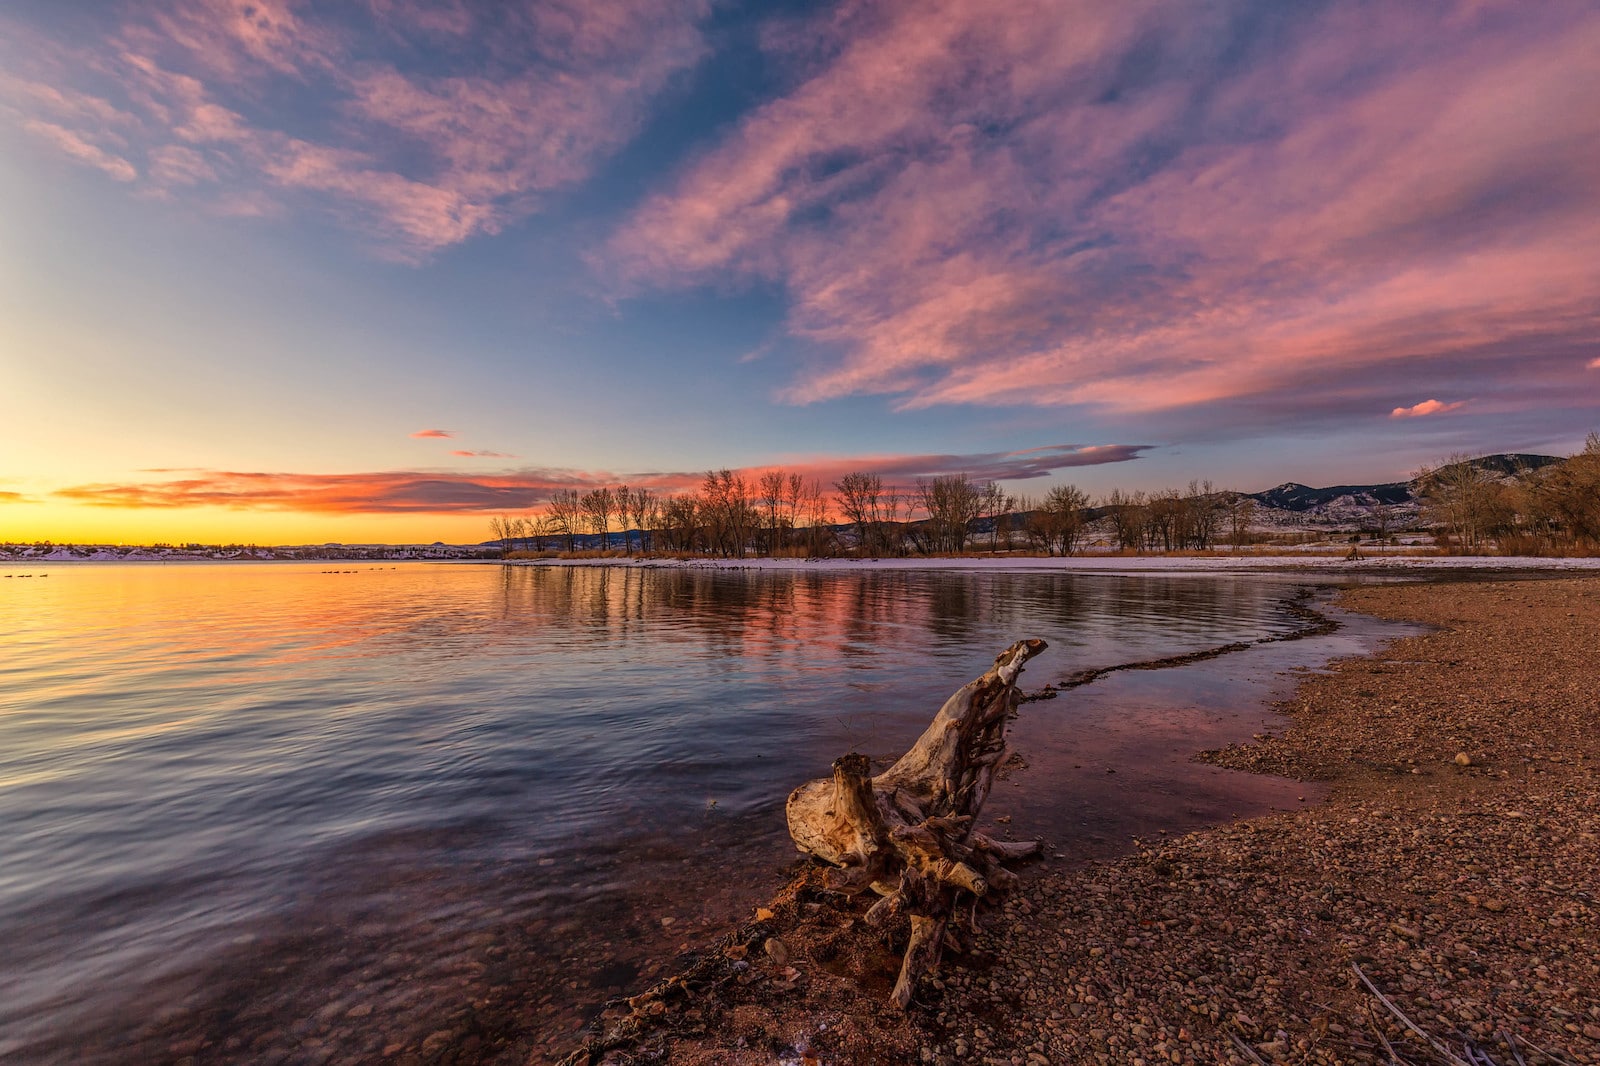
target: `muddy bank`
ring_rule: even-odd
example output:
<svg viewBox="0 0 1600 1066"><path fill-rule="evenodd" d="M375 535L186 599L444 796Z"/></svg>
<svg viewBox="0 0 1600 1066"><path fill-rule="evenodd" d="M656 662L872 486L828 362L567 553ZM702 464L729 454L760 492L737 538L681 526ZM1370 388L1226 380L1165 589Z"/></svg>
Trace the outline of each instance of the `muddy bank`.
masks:
<svg viewBox="0 0 1600 1066"><path fill-rule="evenodd" d="M862 904L831 893L813 873L799 879L764 913L711 948L683 977L607 1012L607 1033L573 1061L709 1063L876 1063L1439 1062L1485 1055L1494 1063L1600 1063L1600 780L1600 581L1574 580L1395 586L1349 590L1341 602L1357 610L1440 628L1305 678L1283 709L1294 723L1280 735L1204 755L1210 762L1328 783L1326 804L1142 845L1133 855L1070 867L1036 868L1018 893L991 914L970 952L947 960L943 979L925 985L905 1017L881 1006L898 957L858 920Z"/></svg>

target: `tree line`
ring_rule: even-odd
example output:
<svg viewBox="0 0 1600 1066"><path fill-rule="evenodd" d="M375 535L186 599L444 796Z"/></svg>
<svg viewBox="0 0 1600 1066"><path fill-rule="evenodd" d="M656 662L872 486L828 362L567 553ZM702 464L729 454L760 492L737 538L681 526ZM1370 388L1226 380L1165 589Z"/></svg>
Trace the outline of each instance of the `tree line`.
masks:
<svg viewBox="0 0 1600 1066"><path fill-rule="evenodd" d="M1055 486L1041 498L1013 495L993 481L975 481L965 473L919 478L911 486L895 486L868 470L847 473L825 489L820 480L777 469L752 476L724 469L706 472L698 490L665 494L624 485L555 490L541 513L522 517L499 516L490 521L492 533L506 551L577 550L580 538L607 550L713 555L728 558L769 555L890 557L966 553L981 530L988 530L990 551L1010 551L1020 547L1066 556L1081 549L1087 525L1096 518L1111 515L1119 548L1209 548L1229 519L1236 544L1248 519L1248 499L1236 493L1217 493L1209 483L1192 483L1189 493L1113 493L1096 507L1076 485Z"/></svg>
<svg viewBox="0 0 1600 1066"><path fill-rule="evenodd" d="M664 494L643 487L601 486L584 492L571 488L553 491L542 514L491 519L491 532L506 550L576 550L579 537L593 536L602 548L621 547L627 554L651 552L701 553L737 559L752 554L833 554L831 502L818 480L779 470L768 471L752 479L724 468L706 473L698 491Z"/></svg>
<svg viewBox="0 0 1600 1066"><path fill-rule="evenodd" d="M1508 479L1463 455L1455 455L1437 465L1420 469L1413 480L1431 521L1441 529L1446 547L1469 553L1480 552L1491 544L1503 553L1542 554L1600 551L1600 433L1589 433L1583 451L1559 462L1533 470L1520 470Z"/></svg>
<svg viewBox="0 0 1600 1066"><path fill-rule="evenodd" d="M1257 501L1242 493L1193 479L1185 489L1126 492L1117 488L1096 502L1074 484L1053 487L1040 497L1010 494L995 481L977 481L962 473L923 478L901 487L868 470L848 473L825 488L819 479L777 469L750 476L723 468L706 472L697 490L671 493L620 485L555 490L540 514L491 519L492 534L505 551L577 550L581 538L606 550L720 556L861 556L960 555L986 532L988 551L1030 550L1051 555L1071 555L1083 550L1091 527L1121 551L1204 551L1250 544ZM1502 551L1600 550L1600 434L1590 434L1583 453L1510 479L1459 455L1419 471L1411 483L1429 521L1447 546L1479 552L1492 543ZM1387 538L1407 511L1397 504L1377 502L1371 507L1364 533Z"/></svg>

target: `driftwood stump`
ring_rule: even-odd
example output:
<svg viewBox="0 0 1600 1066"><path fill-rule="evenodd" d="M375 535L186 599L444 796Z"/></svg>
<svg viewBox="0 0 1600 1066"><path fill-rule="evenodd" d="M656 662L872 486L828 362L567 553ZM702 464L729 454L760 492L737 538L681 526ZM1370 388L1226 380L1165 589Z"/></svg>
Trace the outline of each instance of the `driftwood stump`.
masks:
<svg viewBox="0 0 1600 1066"><path fill-rule="evenodd" d="M842 868L832 884L852 893L870 888L881 896L864 918L877 927L908 917L911 934L891 1000L902 1009L909 1005L918 978L936 967L946 939L958 937L951 923L964 896L974 902L997 888L1008 888L1017 878L1000 863L1038 852L1040 842L1001 843L972 830L998 770L1011 753L1005 744L1006 723L1022 698L1015 684L1025 662L1047 647L1041 639L1015 642L997 657L993 667L950 697L913 747L883 774L870 778L868 757L850 752L833 762L833 777L802 784L787 799L789 831L800 850Z"/></svg>

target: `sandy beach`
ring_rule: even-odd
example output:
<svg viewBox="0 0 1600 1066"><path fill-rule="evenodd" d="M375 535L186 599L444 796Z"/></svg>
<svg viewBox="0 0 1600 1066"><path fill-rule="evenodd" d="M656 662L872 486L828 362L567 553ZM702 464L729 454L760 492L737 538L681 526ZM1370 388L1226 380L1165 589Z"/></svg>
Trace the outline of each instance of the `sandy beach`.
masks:
<svg viewBox="0 0 1600 1066"><path fill-rule="evenodd" d="M1346 590L1340 605L1383 617L1425 623L1436 630L1304 677L1285 705L1286 728L1246 745L1197 756L1222 765L1328 783L1327 803L1169 839L1141 840L1129 855L1098 862L1051 861L1025 868L1022 886L987 914L970 951L946 957L941 979L925 983L907 1015L883 1006L899 957L858 919L865 904L828 891L816 870L798 878L768 908L716 943L688 973L607 1012L596 1038L569 1062L775 1063L1132 1063L1600 1063L1600 653L1600 582L1587 577L1394 585Z"/></svg>

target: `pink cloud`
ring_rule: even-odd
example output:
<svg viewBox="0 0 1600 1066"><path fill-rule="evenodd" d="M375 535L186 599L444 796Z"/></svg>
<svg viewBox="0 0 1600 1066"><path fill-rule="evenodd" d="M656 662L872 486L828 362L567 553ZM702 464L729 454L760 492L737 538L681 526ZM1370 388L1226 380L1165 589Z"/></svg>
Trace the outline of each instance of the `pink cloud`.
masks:
<svg viewBox="0 0 1600 1066"><path fill-rule="evenodd" d="M449 453L453 456L467 458L484 458L513 459L518 457L511 454L485 450L454 450Z"/></svg>
<svg viewBox="0 0 1600 1066"><path fill-rule="evenodd" d="M336 34L299 18L294 9L304 5L288 0L181 0L147 13L147 21L130 22L122 29L123 38L149 49L167 49L184 52L208 73L228 79L275 74L299 77L306 68L327 66L341 47Z"/></svg>
<svg viewBox="0 0 1600 1066"><path fill-rule="evenodd" d="M427 34L445 37L464 37L472 31L476 24L476 18L463 0L375 0L367 0L382 23L389 26L408 26Z"/></svg>
<svg viewBox="0 0 1600 1066"><path fill-rule="evenodd" d="M700 60L707 50L700 27L710 12L709 0L627 0L600 6L569 0L500 9L376 0L360 15L333 20L294 0L180 0L171 4L138 6L97 45L61 45L44 38L33 76L0 78L0 92L19 101L25 117L51 126L40 131L70 156L130 182L144 169L143 190L232 215L230 206L272 198L296 208L319 207L366 236L384 257L417 263L442 248L495 232L539 210L546 193L576 185L635 135L667 80ZM334 128L316 137L304 133L303 101L313 97ZM115 155L97 147L113 122L129 130L131 152ZM113 86L128 104L124 111L77 87L77 81Z"/></svg>
<svg viewBox="0 0 1600 1066"><path fill-rule="evenodd" d="M1420 417L1441 414L1446 414L1460 409L1465 406L1465 401L1446 403L1434 399L1430 399L1416 404L1410 407L1396 407L1391 413L1390 418L1397 418Z"/></svg>
<svg viewBox="0 0 1600 1066"><path fill-rule="evenodd" d="M284 511L360 513L489 513L534 507L559 489L581 489L624 483L668 493L698 489L705 472L644 472L624 473L548 468L530 468L497 474L409 471L338 474L305 474L274 472L188 471L186 476L163 481L85 484L57 490L54 497L91 506L127 508L179 508L204 506ZM969 454L880 455L799 458L774 465L739 469L752 482L762 471L778 468L820 481L825 490L844 473L863 470L878 473L892 484L910 485L916 478L963 472L976 479L1026 479L1046 476L1058 470L1132 460L1148 447L1141 445L1060 445L1019 451Z"/></svg>
<svg viewBox="0 0 1600 1066"><path fill-rule="evenodd" d="M1600 21L1585 4L1558 2L1515 22L1463 1L1444 17L1401 6L1359 12L1334 5L1240 67L1225 58L1238 25L1170 4L1085 3L1067 20L1053 3L1012 5L1001 20L980 0L877 5L835 37L827 19L810 27L832 47L791 93L757 110L633 214L608 244L603 261L627 286L678 286L741 279L781 282L789 294L788 332L816 346L782 396L798 404L867 393L889 394L900 408L947 404L1087 405L1130 414L1260 397L1262 410L1281 410L1315 397L1331 374L1353 381L1406 373L1423 378L1467 365L1520 389L1528 367L1503 359L1494 370L1476 352L1591 342L1600 334L1600 185L1599 67Z"/></svg>
<svg viewBox="0 0 1600 1066"><path fill-rule="evenodd" d="M1596 358L1589 361L1587 365L1587 369L1595 370L1600 368L1600 358Z"/></svg>
<svg viewBox="0 0 1600 1066"><path fill-rule="evenodd" d="M220 180L217 169L204 153L191 148L174 145L169 145L152 150L148 155L151 177L164 187L187 186Z"/></svg>
<svg viewBox="0 0 1600 1066"><path fill-rule="evenodd" d="M456 432L434 428L421 430L411 433L410 437L419 439L452 438L456 436Z"/></svg>
<svg viewBox="0 0 1600 1066"><path fill-rule="evenodd" d="M138 126L137 116L112 105L108 100L93 94L22 78L0 71L0 99L11 98L21 110L47 116L77 126L95 128L109 132Z"/></svg>
<svg viewBox="0 0 1600 1066"><path fill-rule="evenodd" d="M34 120L30 120L22 124L24 129L47 142L69 157L98 169L119 182L132 182L138 179L138 171L129 161L90 143L78 134L55 124Z"/></svg>
<svg viewBox="0 0 1600 1066"><path fill-rule="evenodd" d="M459 242L479 232L494 232L498 227L493 206L468 199L447 188L411 179L375 166L360 153L290 140L278 151L262 161L262 171L281 186L332 194L358 215L385 229L398 241L390 246L396 257L407 261L425 252Z"/></svg>

